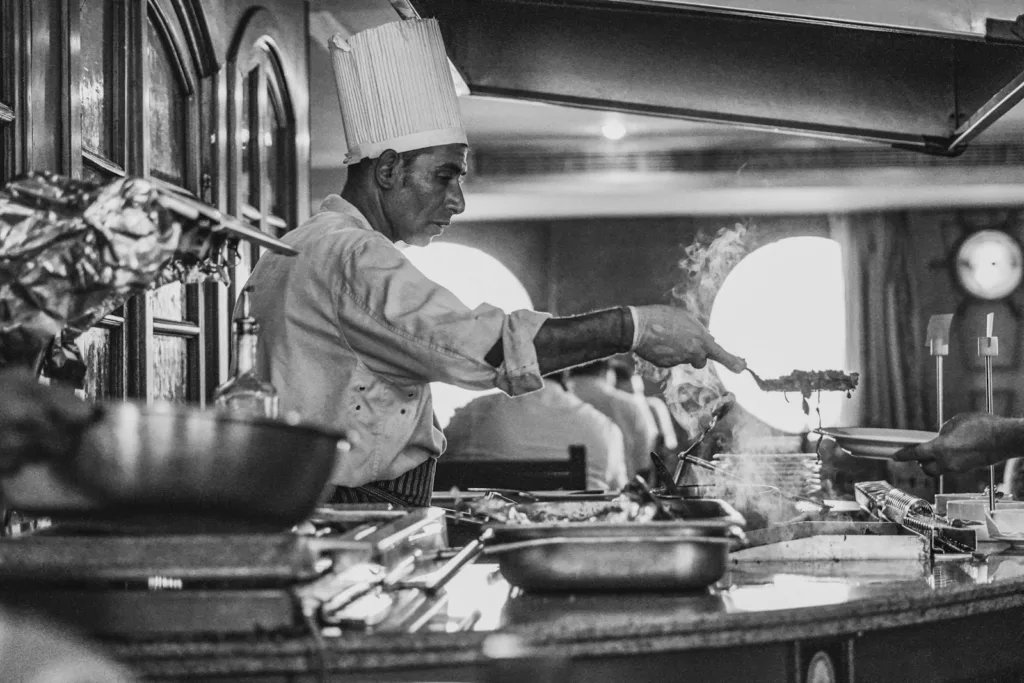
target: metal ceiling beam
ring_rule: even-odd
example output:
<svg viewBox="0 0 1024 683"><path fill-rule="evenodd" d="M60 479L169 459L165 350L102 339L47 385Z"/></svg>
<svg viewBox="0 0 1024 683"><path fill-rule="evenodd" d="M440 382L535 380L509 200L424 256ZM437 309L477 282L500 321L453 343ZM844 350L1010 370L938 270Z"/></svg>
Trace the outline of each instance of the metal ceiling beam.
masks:
<svg viewBox="0 0 1024 683"><path fill-rule="evenodd" d="M727 123L779 131L882 142L909 149L954 156L964 144L1024 96L1019 80L1024 72L1024 44L988 42L891 30L874 30L785 19L744 16L689 7L620 0L412 0L420 15L440 18L451 58L473 93Z"/></svg>

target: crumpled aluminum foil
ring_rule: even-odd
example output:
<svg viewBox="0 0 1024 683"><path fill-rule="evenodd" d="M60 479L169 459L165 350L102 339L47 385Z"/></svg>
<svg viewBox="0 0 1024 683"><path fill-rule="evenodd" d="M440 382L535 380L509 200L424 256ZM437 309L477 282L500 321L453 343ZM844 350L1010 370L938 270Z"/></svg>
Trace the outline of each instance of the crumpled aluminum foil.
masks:
<svg viewBox="0 0 1024 683"><path fill-rule="evenodd" d="M210 278L226 282L228 262L226 255L238 242L212 230L207 219L185 216L177 211L170 192L145 179L127 178L102 185L36 172L11 182L0 193L0 366L19 364L39 368L46 356L56 353L110 312L145 289L176 281L195 282ZM62 355L75 355L73 347Z"/></svg>

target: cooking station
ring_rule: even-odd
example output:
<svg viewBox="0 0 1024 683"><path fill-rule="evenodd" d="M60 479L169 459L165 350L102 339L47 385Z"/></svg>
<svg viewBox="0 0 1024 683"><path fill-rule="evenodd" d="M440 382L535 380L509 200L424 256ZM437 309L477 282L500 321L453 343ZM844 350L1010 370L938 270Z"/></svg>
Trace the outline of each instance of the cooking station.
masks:
<svg viewBox="0 0 1024 683"><path fill-rule="evenodd" d="M288 683L399 681L586 683L765 680L798 683L1024 681L1024 503L999 498L995 458L985 462L987 489L942 482L937 461L907 462L904 448L934 441L939 432L833 424L938 428L968 411L1011 415L1024 384L1019 307L1009 298L1024 287L1020 128L992 127L1024 99L1024 18L1017 0L824 2L701 0L231 0L0 4L0 126L0 371L0 590L0 680L37 680L17 668L76 662L76 648L119 663L141 680ZM499 455L461 450L428 382L531 388L518 402L542 398L546 379L616 349L630 349L629 398L659 423L649 446L632 449L624 426L602 418L602 444L553 443L571 431L568 416L549 430L519 424L509 437L538 436ZM447 241L508 263L528 302L460 308L460 293L377 239L423 247L448 228ZM748 306L726 316L714 301L748 255L807 238L834 247L834 263L800 247L740 289ZM604 111L599 140L575 117L530 142L508 100ZM536 301L558 321L608 314L609 328L554 325L555 348L521 312ZM500 135L467 134L459 113L482 103L501 108ZM962 342L985 306L1005 305L1003 357L991 311L971 364ZM429 492L440 478L430 454L466 465L465 491ZM919 319L932 308L954 313L931 316L926 337L935 369L933 406L921 375ZM804 415L791 425L755 408L765 393L779 393ZM822 391L851 395L865 376L852 410L822 415ZM26 622L57 643L8 648ZM681 119L686 127L641 130L635 114ZM569 490L539 491L512 476L533 471ZM374 231L365 248L335 251L356 227ZM949 382L965 400L944 406L944 364L954 340ZM935 265L950 271L964 304L943 295ZM489 482L470 482L470 464L497 464ZM908 161L906 151L959 159L956 165ZM397 158L402 182L391 186L379 159ZM814 141L774 144L766 134L807 133ZM837 285L835 305L798 296ZM742 126L742 137L719 135L714 123ZM792 293L764 286L793 273ZM750 327L730 340L726 317ZM808 277L823 262L838 278ZM336 216L307 221L321 203ZM419 167L445 182L419 183ZM916 483L934 475L938 496ZM859 142L892 145L879 156ZM732 375L753 381L746 397ZM809 332L842 330L829 342Z"/></svg>
<svg viewBox="0 0 1024 683"><path fill-rule="evenodd" d="M721 577L708 587L689 590L524 590L509 583L500 534L482 534L461 549L448 547L451 538L464 534L465 518L441 507L393 511L386 506L318 508L304 533L138 535L89 524L60 524L4 541L0 558L4 599L58 616L96 637L107 651L150 680L307 681L328 680L560 680L583 681L660 680L684 668L699 680L862 681L905 680L908 668L933 680L1017 680L1016 648L1024 624L1024 559L1007 543L978 543L972 552L954 552L931 532L922 533L886 517L884 481L862 487L860 510L846 504L837 512L749 531L743 548L734 547ZM580 572L582 581L605 575L601 545L590 550L594 568ZM930 650L935 640L958 643L945 656ZM641 543L634 553L651 552ZM488 549L478 556L481 539Z"/></svg>

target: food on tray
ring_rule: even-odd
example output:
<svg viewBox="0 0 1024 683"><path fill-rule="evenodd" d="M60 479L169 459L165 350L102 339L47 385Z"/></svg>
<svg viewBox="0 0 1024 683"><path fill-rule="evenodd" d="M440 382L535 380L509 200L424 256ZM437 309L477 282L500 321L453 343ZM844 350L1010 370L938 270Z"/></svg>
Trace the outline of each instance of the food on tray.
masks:
<svg viewBox="0 0 1024 683"><path fill-rule="evenodd" d="M821 391L843 391L850 392L856 388L859 380L859 373L848 374L837 370L809 371L795 370L788 375L773 379L763 380L763 387L764 391L789 392L799 392L804 398L808 398L814 393Z"/></svg>
<svg viewBox="0 0 1024 683"><path fill-rule="evenodd" d="M654 514L654 506L640 504L625 495L609 501L584 501L565 504L555 503L533 504L519 504L493 499L481 499L473 501L466 501L464 505L470 512L496 522L513 525L548 524L598 523L631 523L652 521Z"/></svg>
<svg viewBox="0 0 1024 683"><path fill-rule="evenodd" d="M848 374L837 370L807 371L795 370L789 374L775 379L767 379L759 381L759 387L765 391L786 392L797 392L801 394L803 413L809 414L809 405L808 400L812 394L824 391L845 391L848 398L859 382L859 373Z"/></svg>
<svg viewBox="0 0 1024 683"><path fill-rule="evenodd" d="M651 520L653 516L653 508L649 511L645 507L629 499L617 499L612 501L596 502L568 507L551 507L534 508L527 506L510 508L507 523L514 524L551 524L593 522L612 523L642 522Z"/></svg>

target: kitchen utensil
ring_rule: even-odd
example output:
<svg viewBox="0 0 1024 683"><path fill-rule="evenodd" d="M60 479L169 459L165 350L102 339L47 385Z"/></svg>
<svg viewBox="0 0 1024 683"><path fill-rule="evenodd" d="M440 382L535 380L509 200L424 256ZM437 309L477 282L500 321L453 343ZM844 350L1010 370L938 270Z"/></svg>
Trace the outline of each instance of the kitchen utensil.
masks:
<svg viewBox="0 0 1024 683"><path fill-rule="evenodd" d="M747 365L744 369L752 376L759 389L763 391L767 391L765 381L754 371Z"/></svg>
<svg viewBox="0 0 1024 683"><path fill-rule="evenodd" d="M634 477L632 490L636 491L643 504L650 504L654 506L655 510L654 520L668 520L673 518L671 514L659 498L655 495L641 475L638 474ZM628 485L623 493L631 493L626 489L632 489Z"/></svg>
<svg viewBox="0 0 1024 683"><path fill-rule="evenodd" d="M479 488L469 487L467 491L476 493L493 494L501 496L507 499L512 498L518 499L522 501L536 501L537 497L534 493L520 490L503 488Z"/></svg>
<svg viewBox="0 0 1024 683"><path fill-rule="evenodd" d="M830 438L851 455L855 457L871 459L890 459L898 451L905 446L923 443L933 439L939 434L930 431L861 427L833 427L815 429L814 432Z"/></svg>
<svg viewBox="0 0 1024 683"><path fill-rule="evenodd" d="M330 477L345 437L339 432L306 425L294 425L270 419L242 418L170 404L144 405L128 402L104 404L93 424L84 431L78 452L63 462L30 462L0 481L7 504L15 509L44 513L97 512L128 516L141 513L156 514L171 518L184 513L288 527L311 514Z"/></svg>
<svg viewBox="0 0 1024 683"><path fill-rule="evenodd" d="M677 485L680 483L685 472L685 468L688 461L686 456L689 456L714 428L719 420L726 415L735 403L735 395L727 393L717 399L712 406L710 414L710 420L707 426L697 439L680 454L675 473L672 482Z"/></svg>
<svg viewBox="0 0 1024 683"><path fill-rule="evenodd" d="M679 489L674 480L673 476L669 471L662 458L656 453L652 451L650 455L653 464L658 475L658 479L662 482L666 492L671 495L679 495Z"/></svg>

